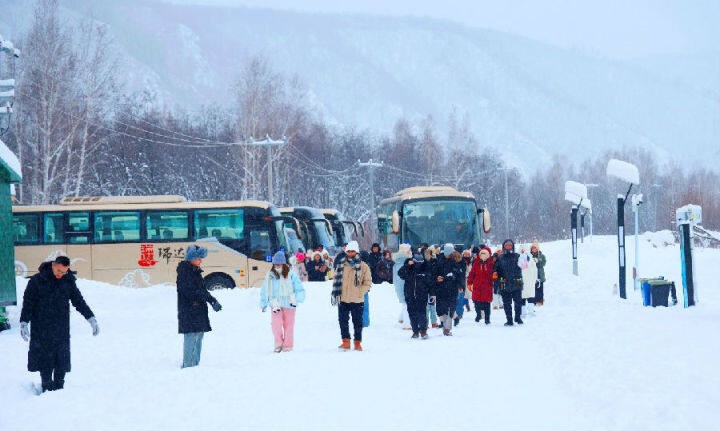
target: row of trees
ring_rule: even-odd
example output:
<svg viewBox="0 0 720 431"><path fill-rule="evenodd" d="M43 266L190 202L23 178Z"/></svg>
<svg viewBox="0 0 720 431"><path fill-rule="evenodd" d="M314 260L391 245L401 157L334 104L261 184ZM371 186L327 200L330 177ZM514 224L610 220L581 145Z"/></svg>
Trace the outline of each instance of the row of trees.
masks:
<svg viewBox="0 0 720 431"><path fill-rule="evenodd" d="M288 144L271 152L276 204L333 207L362 222L371 219L370 194L366 171L357 165L357 160L384 160L384 167L377 170L374 193L377 198L389 196L402 188L417 185L448 185L474 193L493 215L493 241L501 241L506 235L526 240L537 237L542 240L567 237L570 205L563 200L563 183L569 179L598 185L589 191L594 205L594 226L597 233L614 233L616 195L623 187L604 176L607 160L613 156L641 167L642 191L646 197L641 219L642 230L670 229L675 207L688 203L702 204L706 226L720 226L720 175L702 168L689 171L677 164L660 166L652 153L639 149L622 149L576 165L558 155L550 168L527 174L505 165L504 155L482 144L470 132L468 123L451 112L447 136L441 136L431 116L417 123L400 118L389 135L379 135L366 130L332 126L319 115L307 99L308 91L297 78L282 76L261 57L249 59L228 91L233 101L226 106L204 107L195 112L161 110L150 93L126 95L106 27L93 22L74 24L60 22L56 0L40 0L32 27L22 41L23 57L19 69L16 109L12 131L4 138L22 161L24 180L17 197L24 204L52 203L67 195L181 194L193 200L218 199L267 199L268 154L264 149L242 144L253 138L286 138ZM504 222L506 186L508 223Z"/></svg>

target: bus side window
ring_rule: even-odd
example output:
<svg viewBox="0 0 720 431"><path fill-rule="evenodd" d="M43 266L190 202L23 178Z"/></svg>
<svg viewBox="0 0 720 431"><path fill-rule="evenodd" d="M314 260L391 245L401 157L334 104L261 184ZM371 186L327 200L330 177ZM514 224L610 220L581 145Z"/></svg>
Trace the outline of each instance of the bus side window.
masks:
<svg viewBox="0 0 720 431"><path fill-rule="evenodd" d="M63 214L53 213L46 213L44 216L44 242L50 244L63 242L65 233L64 228L64 218Z"/></svg>
<svg viewBox="0 0 720 431"><path fill-rule="evenodd" d="M165 239L173 239L174 234L173 233L170 229L164 229L162 233L162 238Z"/></svg>
<svg viewBox="0 0 720 431"><path fill-rule="evenodd" d="M39 218L37 214L17 214L13 216L13 238L16 243L21 243L25 244L36 243L39 241Z"/></svg>
<svg viewBox="0 0 720 431"><path fill-rule="evenodd" d="M122 231L120 230L115 230L114 233L114 240L117 241L124 241L124 235Z"/></svg>

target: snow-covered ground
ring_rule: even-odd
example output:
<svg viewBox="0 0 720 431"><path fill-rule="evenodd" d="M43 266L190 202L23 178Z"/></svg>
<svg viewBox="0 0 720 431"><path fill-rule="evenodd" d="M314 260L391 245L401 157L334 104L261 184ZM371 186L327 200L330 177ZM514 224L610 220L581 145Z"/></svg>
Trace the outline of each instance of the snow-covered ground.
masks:
<svg viewBox="0 0 720 431"><path fill-rule="evenodd" d="M213 331L205 336L200 367L180 370L182 338L177 334L176 299L173 285L134 290L83 280L78 284L101 324L101 335L95 338L79 313L72 312L73 371L67 376L66 390L33 396L27 387L40 376L26 372L27 344L21 340L18 328L19 308L10 308L12 330L0 333L0 431L75 429L80 430L211 429L553 429L615 429L720 430L720 374L718 367L720 340L720 249L695 250L699 305L693 308L642 308L640 294L628 283L629 300L623 301L612 295L617 278L616 238L597 237L579 245L580 277L572 276L569 240L540 245L548 258L545 306L523 326L503 327L502 309L492 315L492 325L476 324L469 313L449 338L432 329L429 341L413 340L396 323L399 307L391 285L374 286L371 292L371 327L364 332L364 351L340 353L336 311L329 303L330 283L308 283L307 301L298 308L295 352L274 354L268 316L258 311L258 290L223 291L216 294L223 306L221 313L211 313ZM641 242L643 276L663 275L680 285L679 246L655 247L648 241ZM21 297L25 280L18 280ZM627 262L634 262L631 248Z"/></svg>

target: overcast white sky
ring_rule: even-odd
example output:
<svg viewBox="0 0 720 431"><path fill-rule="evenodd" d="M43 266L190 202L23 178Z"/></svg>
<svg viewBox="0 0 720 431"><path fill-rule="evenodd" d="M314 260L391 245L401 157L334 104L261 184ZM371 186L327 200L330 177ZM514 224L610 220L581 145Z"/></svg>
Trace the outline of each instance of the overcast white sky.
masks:
<svg viewBox="0 0 720 431"><path fill-rule="evenodd" d="M494 29L530 37L555 45L594 51L613 57L638 57L660 53L678 53L720 51L720 0L456 0L163 0L176 3L207 4L259 7L287 10L333 13L357 13L387 15L413 15L449 19L471 26Z"/></svg>

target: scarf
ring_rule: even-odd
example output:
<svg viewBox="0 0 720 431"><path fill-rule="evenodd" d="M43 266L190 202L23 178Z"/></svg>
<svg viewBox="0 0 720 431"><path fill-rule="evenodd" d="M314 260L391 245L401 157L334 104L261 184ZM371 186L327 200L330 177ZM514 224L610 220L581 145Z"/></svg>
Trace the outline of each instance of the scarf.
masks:
<svg viewBox="0 0 720 431"><path fill-rule="evenodd" d="M355 284L359 284L359 274L362 262L358 253L352 260L346 256L342 258L336 268L336 272L333 283L333 288L331 294L331 305L335 306L338 303L342 293L342 282L345 263L348 262L355 271Z"/></svg>

